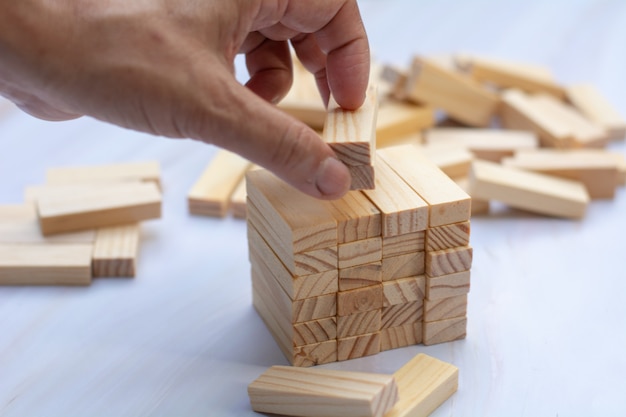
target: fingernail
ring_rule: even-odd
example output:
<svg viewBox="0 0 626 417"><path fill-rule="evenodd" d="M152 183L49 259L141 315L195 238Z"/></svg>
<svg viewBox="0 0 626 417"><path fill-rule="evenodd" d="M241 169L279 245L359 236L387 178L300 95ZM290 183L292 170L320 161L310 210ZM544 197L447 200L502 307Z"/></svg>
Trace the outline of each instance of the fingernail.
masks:
<svg viewBox="0 0 626 417"><path fill-rule="evenodd" d="M346 166L336 158L328 157L319 166L315 180L315 183L317 188L324 197L340 197L347 192L350 186L351 178L350 174Z"/></svg>

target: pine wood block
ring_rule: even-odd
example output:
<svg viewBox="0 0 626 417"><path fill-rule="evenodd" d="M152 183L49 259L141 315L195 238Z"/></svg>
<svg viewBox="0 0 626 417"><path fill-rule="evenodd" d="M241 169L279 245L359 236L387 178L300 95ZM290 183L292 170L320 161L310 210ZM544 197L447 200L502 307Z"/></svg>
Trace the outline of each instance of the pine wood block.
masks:
<svg viewBox="0 0 626 417"><path fill-rule="evenodd" d="M379 163L377 167L376 186L374 190L367 190L361 191L378 209L382 215L382 238L423 231L428 227L428 204L385 163Z"/></svg>
<svg viewBox="0 0 626 417"><path fill-rule="evenodd" d="M381 214L378 208L359 191L351 191L338 200L333 200L327 202L331 214L337 223L337 241L339 244L352 242L381 236Z"/></svg>
<svg viewBox="0 0 626 417"><path fill-rule="evenodd" d="M466 338L467 319L465 316L431 322L423 322L423 338L422 343L427 346Z"/></svg>
<svg viewBox="0 0 626 417"><path fill-rule="evenodd" d="M402 145L379 150L377 155L405 180L409 186L419 194L429 205L429 226L432 227L465 221L470 219L471 197L465 192L413 145Z"/></svg>
<svg viewBox="0 0 626 417"><path fill-rule="evenodd" d="M408 346L420 344L422 340L422 322L411 323L411 324L383 329L381 331L381 351L385 351Z"/></svg>
<svg viewBox="0 0 626 417"><path fill-rule="evenodd" d="M15 205L0 205L0 244L19 244L23 243L30 244L75 243L79 243L92 244L95 239L95 231L93 230L55 235L46 237L42 235L39 224L34 204L17 204Z"/></svg>
<svg viewBox="0 0 626 417"><path fill-rule="evenodd" d="M439 250L439 251L426 252L426 258L425 262L426 266L426 273L427 277L435 277L470 270L473 256L473 250L471 246L464 246L466 247Z"/></svg>
<svg viewBox="0 0 626 417"><path fill-rule="evenodd" d="M402 278L413 277L423 275L425 271L425 252L414 252L407 254L384 258L382 261L382 276L383 282L394 280Z"/></svg>
<svg viewBox="0 0 626 417"><path fill-rule="evenodd" d="M427 59L416 57L413 62L406 85L407 96L414 101L443 109L451 117L469 125L479 127L489 125L491 118L497 110L499 100L498 96L488 91L475 81L470 78L456 72L447 69Z"/></svg>
<svg viewBox="0 0 626 417"><path fill-rule="evenodd" d="M364 239L349 243L341 244L337 246L338 254L338 267L341 269L355 266L368 264L381 261L382 257L382 237L376 237L374 238Z"/></svg>
<svg viewBox="0 0 626 417"><path fill-rule="evenodd" d="M359 190L369 190L375 188L375 169L373 165L356 165L352 166L347 166L351 176L352 180L350 187L350 190L354 191Z"/></svg>
<svg viewBox="0 0 626 417"><path fill-rule="evenodd" d="M275 236L276 243L284 247L285 252L292 254L335 246L337 242L337 224L325 202L306 195L288 185L268 171L264 170L248 171L246 179L248 198L258 210L259 214L271 225L270 230ZM264 237L269 240L266 233L262 233ZM278 252L276 246L272 245L273 249Z"/></svg>
<svg viewBox="0 0 626 417"><path fill-rule="evenodd" d="M467 176L474 155L468 150L454 145L429 143L422 145L416 145L422 153L438 167L449 177L453 179L455 178Z"/></svg>
<svg viewBox="0 0 626 417"><path fill-rule="evenodd" d="M379 374L321 369L307 369L282 366L272 366L248 386L248 393L253 410L258 412L294 416L317 417L382 417L398 400L397 386L392 376Z"/></svg>
<svg viewBox="0 0 626 417"><path fill-rule="evenodd" d="M136 260L138 256L140 236L140 228L139 224L129 224L131 225L116 226L97 229L92 258L93 277L134 277L136 269Z"/></svg>
<svg viewBox="0 0 626 417"><path fill-rule="evenodd" d="M302 346L315 344L331 340L336 339L337 335L337 320L335 316L322 319L305 322L297 323L293 325L294 333L294 346Z"/></svg>
<svg viewBox="0 0 626 417"><path fill-rule="evenodd" d="M470 222L467 221L438 227L431 228L426 231L426 251L434 251L465 246L469 245L470 233Z"/></svg>
<svg viewBox="0 0 626 417"><path fill-rule="evenodd" d="M474 197L485 200L498 200L512 207L552 216L570 218L583 218L589 201L589 196L584 185L579 182L554 177L543 174L523 171L485 161L474 161L470 178L470 192Z"/></svg>
<svg viewBox="0 0 626 417"><path fill-rule="evenodd" d="M337 339L378 332L381 327L381 309L360 312L344 316L337 316Z"/></svg>
<svg viewBox="0 0 626 417"><path fill-rule="evenodd" d="M437 277L426 277L425 297L430 300L433 300L457 296L469 293L470 289L470 270L457 273L444 275Z"/></svg>
<svg viewBox="0 0 626 417"><path fill-rule="evenodd" d="M430 322L466 316L467 312L467 306L468 298L467 294L464 294L456 296L431 300L429 299L424 299L423 316L423 322Z"/></svg>
<svg viewBox="0 0 626 417"><path fill-rule="evenodd" d="M471 196L471 216L488 214L490 210L490 205L489 200L482 200ZM455 178L455 182L467 193L471 193L470 186L470 182L468 177L461 178Z"/></svg>
<svg viewBox="0 0 626 417"><path fill-rule="evenodd" d="M34 244L0 244L0 285L89 285L91 281L91 256L94 245L88 244L59 244L54 245Z"/></svg>
<svg viewBox="0 0 626 417"><path fill-rule="evenodd" d="M388 237L383 237L382 243L383 259L390 257L407 254L415 252L423 252L425 249L425 240L426 230L418 232Z"/></svg>
<svg viewBox="0 0 626 417"><path fill-rule="evenodd" d="M37 208L41 230L44 235L126 224L161 217L161 194L155 183L120 183L110 187L87 187L83 192L72 195L48 195L40 198L37 202Z"/></svg>
<svg viewBox="0 0 626 417"><path fill-rule="evenodd" d="M282 110L316 130L322 130L327 115L327 111L316 85L315 77L307 70L302 65L296 57L292 55L293 67L293 78L292 87L286 95L277 106Z"/></svg>
<svg viewBox="0 0 626 417"><path fill-rule="evenodd" d="M426 277L422 276L406 278L385 282L383 284L383 307L388 307L392 305L404 304L415 301L423 301L425 294Z"/></svg>
<svg viewBox="0 0 626 417"><path fill-rule="evenodd" d="M65 184L103 182L136 181L154 182L160 189L160 164L156 161L147 161L143 162L136 162L102 165L49 168L46 173L46 184Z"/></svg>
<svg viewBox="0 0 626 417"><path fill-rule="evenodd" d="M567 87L566 91L568 100L584 115L593 122L605 129L608 133L610 139L624 139L626 136L626 120L594 85L590 84L577 84Z"/></svg>
<svg viewBox="0 0 626 417"><path fill-rule="evenodd" d="M312 345L300 346L294 347L292 365L298 367L304 367L315 366L334 362L338 361L337 356L338 345L337 340L330 340Z"/></svg>
<svg viewBox="0 0 626 417"><path fill-rule="evenodd" d="M424 354L419 354L393 374L398 386L400 401L387 413L384 417L425 417L429 415L456 392L458 387L458 368L450 364Z"/></svg>
<svg viewBox="0 0 626 417"><path fill-rule="evenodd" d="M220 149L207 166L197 181L192 187L188 194L188 200L189 212L193 214L208 216L224 217L228 213L230 198L234 190L250 166L250 162L236 154L225 150Z"/></svg>
<svg viewBox="0 0 626 417"><path fill-rule="evenodd" d="M376 310L381 310L383 299L382 284L378 284L370 286L347 291L338 292L336 298L336 312L337 316L346 316L361 312Z"/></svg>
<svg viewBox="0 0 626 417"><path fill-rule="evenodd" d="M337 339L337 360L341 361L363 357L373 355L380 353L381 344L380 337L380 332L355 336L344 338Z"/></svg>
<svg viewBox="0 0 626 417"><path fill-rule="evenodd" d="M339 283L339 291L345 291L369 286L382 283L382 262L376 262L372 263L346 268L338 269Z"/></svg>
<svg viewBox="0 0 626 417"><path fill-rule="evenodd" d="M402 68L388 64L384 64L379 74L382 85L388 85L388 95L393 98L400 101L406 100L406 83L408 79L408 71Z"/></svg>
<svg viewBox="0 0 626 417"><path fill-rule="evenodd" d="M422 321L423 317L423 300L418 301L413 301L408 303L392 305L382 309L381 322L381 329L396 327L402 326Z"/></svg>
<svg viewBox="0 0 626 417"><path fill-rule="evenodd" d="M377 119L376 132L376 146L379 148L392 145L402 138L410 135L417 134L424 129L434 126L435 122L435 111L430 107L424 106L420 106L410 103L393 100L386 100L380 103Z"/></svg>

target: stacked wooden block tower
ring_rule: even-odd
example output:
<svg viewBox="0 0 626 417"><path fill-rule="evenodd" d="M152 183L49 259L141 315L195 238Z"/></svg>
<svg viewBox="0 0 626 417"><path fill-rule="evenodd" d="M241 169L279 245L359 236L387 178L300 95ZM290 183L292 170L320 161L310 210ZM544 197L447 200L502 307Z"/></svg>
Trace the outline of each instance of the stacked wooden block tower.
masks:
<svg viewBox="0 0 626 417"><path fill-rule="evenodd" d="M250 171L247 175L247 196L248 232L254 305L290 362L296 366L307 366L372 355L381 351L420 343L431 344L463 338L466 332L466 310L472 252L469 242L470 197L412 144L384 149L375 153L373 142L356 140L362 152L365 148L371 155L370 161L359 165L375 167L376 176L355 178L359 185L372 183L371 189L352 191L338 201L323 201L304 195L265 170ZM375 112L350 113L336 108L329 109L332 131L349 136L349 141L330 140L328 130L324 134L328 143L340 143L344 150L354 134L373 136Z"/></svg>

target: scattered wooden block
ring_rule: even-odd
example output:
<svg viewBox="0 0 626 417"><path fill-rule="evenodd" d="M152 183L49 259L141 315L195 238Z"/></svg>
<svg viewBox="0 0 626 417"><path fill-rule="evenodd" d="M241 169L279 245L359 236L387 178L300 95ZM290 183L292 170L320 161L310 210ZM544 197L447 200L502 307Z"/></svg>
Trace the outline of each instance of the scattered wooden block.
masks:
<svg viewBox="0 0 626 417"><path fill-rule="evenodd" d="M381 321L381 329L396 327L423 321L423 300L401 304L397 304L382 308Z"/></svg>
<svg viewBox="0 0 626 417"><path fill-rule="evenodd" d="M426 232L426 251L434 251L466 246L469 244L471 227L469 221L430 228Z"/></svg>
<svg viewBox="0 0 626 417"><path fill-rule="evenodd" d="M423 145L416 145L421 153L425 156L444 172L447 176L453 179L467 176L473 159L473 155L469 150L449 144L430 143Z"/></svg>
<svg viewBox="0 0 626 417"><path fill-rule="evenodd" d="M444 249L438 251L426 252L426 273L427 277L436 277L470 270L472 262L473 250L471 246L466 246L461 248Z"/></svg>
<svg viewBox="0 0 626 417"><path fill-rule="evenodd" d="M469 293L470 287L470 270L457 273L444 275L437 277L426 277L425 298L432 300L457 296Z"/></svg>
<svg viewBox="0 0 626 417"><path fill-rule="evenodd" d="M65 244L59 243L50 245L36 244L0 244L0 285L89 285L91 281L91 257L93 249L93 244Z"/></svg>
<svg viewBox="0 0 626 417"><path fill-rule="evenodd" d="M471 216L488 214L490 210L490 204L488 200L482 200L471 196ZM468 194L471 192L470 187L470 182L468 176L463 178L454 178L455 183Z"/></svg>
<svg viewBox="0 0 626 417"><path fill-rule="evenodd" d="M343 417L348 416L371 417L382 417L398 400L397 386L392 376L379 374L318 369L307 369L279 366L272 366L248 386L248 393L253 410L259 412L295 416L324 417Z"/></svg>
<svg viewBox="0 0 626 417"><path fill-rule="evenodd" d="M87 187L80 193L69 195L62 193L58 195L47 195L38 199L37 208L41 230L44 235L127 224L160 217L161 213L161 194L155 183L120 183L108 186L92 187Z"/></svg>
<svg viewBox="0 0 626 417"><path fill-rule="evenodd" d="M352 267L339 269L338 273L339 279L339 291L345 291L369 286L381 283L382 281L382 262L368 263L370 264L359 265Z"/></svg>
<svg viewBox="0 0 626 417"><path fill-rule="evenodd" d="M339 244L358 241L381 236L381 214L378 208L365 196L358 191L350 191L342 199L329 201L325 202L329 205L329 211L337 223L337 241Z"/></svg>
<svg viewBox="0 0 626 417"><path fill-rule="evenodd" d="M338 292L337 294L336 307L337 305L336 312L337 316L345 316L357 313L375 310L379 310L382 308L383 298L382 285L380 284L347 291Z"/></svg>
<svg viewBox="0 0 626 417"><path fill-rule="evenodd" d="M547 215L570 218L580 218L584 216L589 201L589 197L584 185L579 182L549 176L542 174L527 172L484 161L474 161L470 178L470 193L477 198L487 200L491 199L500 201L513 207Z"/></svg>
<svg viewBox="0 0 626 417"><path fill-rule="evenodd" d="M161 187L160 176L160 167L158 161L148 161L144 162L136 162L102 165L51 168L46 171L46 183L52 185L59 185L83 183L101 183L127 181L137 181L154 182L159 188Z"/></svg>
<svg viewBox="0 0 626 417"><path fill-rule="evenodd" d="M382 284L383 288L383 307L400 304L404 304L415 301L423 301L425 294L426 277L422 276L406 278L385 282Z"/></svg>
<svg viewBox="0 0 626 417"><path fill-rule="evenodd" d="M417 252L423 252L425 249L425 230L419 232L387 237L383 237L382 242L383 259L385 258Z"/></svg>
<svg viewBox="0 0 626 417"><path fill-rule="evenodd" d="M417 134L424 129L434 126L435 122L435 115L434 110L430 107L392 100L387 100L380 103L377 116L376 135L376 146L379 148L395 144L400 139L410 135Z"/></svg>
<svg viewBox="0 0 626 417"><path fill-rule="evenodd" d="M422 343L427 346L462 339L466 337L467 317L459 317L431 322L423 322L423 338Z"/></svg>
<svg viewBox="0 0 626 417"><path fill-rule="evenodd" d="M567 87L566 91L568 100L584 115L593 122L605 129L608 133L610 139L624 139L626 136L626 120L607 100L596 87L590 84L578 84Z"/></svg>
<svg viewBox="0 0 626 417"><path fill-rule="evenodd" d="M348 360L377 354L380 353L380 332L370 334L354 336L337 340L337 357L338 361Z"/></svg>
<svg viewBox="0 0 626 417"><path fill-rule="evenodd" d="M388 94L390 97L400 101L406 100L406 85L408 78L408 71L402 68L387 64L384 64L379 72L379 76L382 86L387 85Z"/></svg>
<svg viewBox="0 0 626 417"><path fill-rule="evenodd" d="M382 278L383 282L404 278L423 275L425 271L425 252L414 252L407 254L384 258L382 261Z"/></svg>
<svg viewBox="0 0 626 417"><path fill-rule="evenodd" d="M220 217L226 216L229 206L230 198L234 190L250 166L250 162L236 154L225 150L220 149L203 172L201 176L188 193L188 207L191 214Z"/></svg>
<svg viewBox="0 0 626 417"><path fill-rule="evenodd" d="M246 202L247 196L245 175L237 185L234 190L230 198L230 207L233 217L241 219L246 219Z"/></svg>
<svg viewBox="0 0 626 417"><path fill-rule="evenodd" d="M336 317L329 317L327 318L293 324L293 338L294 346L303 346L316 344L336 339L337 335L337 321Z"/></svg>
<svg viewBox="0 0 626 417"><path fill-rule="evenodd" d="M343 244L337 245L338 255L338 267L341 269L355 266L368 264L381 261L382 257L382 237L375 237L373 238L365 239Z"/></svg>
<svg viewBox="0 0 626 417"><path fill-rule="evenodd" d="M139 249L140 232L140 228L139 224L130 224L132 225L116 226L97 229L93 250L92 261L93 277L134 277L136 269L136 261Z"/></svg>
<svg viewBox="0 0 626 417"><path fill-rule="evenodd" d="M467 294L463 294L456 296L431 300L429 299L424 299L423 318L424 323L467 316L467 304L468 298Z"/></svg>
<svg viewBox="0 0 626 417"><path fill-rule="evenodd" d="M337 317L337 338L340 339L360 335L379 332L381 325L381 309L365 311Z"/></svg>
<svg viewBox="0 0 626 417"><path fill-rule="evenodd" d="M381 331L381 351L385 351L398 348L419 344L422 342L422 322L413 323L401 326L383 329Z"/></svg>
<svg viewBox="0 0 626 417"><path fill-rule="evenodd" d="M453 394L458 390L458 368L452 365L424 354L419 354L394 373L398 389L400 399L392 409L386 413L384 417L425 417L429 415Z"/></svg>

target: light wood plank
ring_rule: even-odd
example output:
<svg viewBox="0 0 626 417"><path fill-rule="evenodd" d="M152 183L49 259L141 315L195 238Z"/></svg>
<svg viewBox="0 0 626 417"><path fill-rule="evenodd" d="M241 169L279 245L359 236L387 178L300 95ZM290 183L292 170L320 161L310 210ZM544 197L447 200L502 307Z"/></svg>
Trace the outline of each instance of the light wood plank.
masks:
<svg viewBox="0 0 626 417"><path fill-rule="evenodd" d="M346 316L361 312L379 310L382 308L383 298L382 283L370 286L346 291L337 292L336 310L337 316Z"/></svg>
<svg viewBox="0 0 626 417"><path fill-rule="evenodd" d="M429 299L424 299L423 318L424 323L467 316L467 308L468 298L467 294L463 294L456 296L431 300Z"/></svg>
<svg viewBox="0 0 626 417"><path fill-rule="evenodd" d="M583 114L592 121L602 127L608 132L610 139L617 140L626 138L626 120L596 87L591 84L576 84L567 87L566 91L568 100Z"/></svg>
<svg viewBox="0 0 626 417"><path fill-rule="evenodd" d="M381 261L382 257L382 238L380 237L359 240L354 242L341 244L337 246L338 252L338 266L340 269L363 265Z"/></svg>
<svg viewBox="0 0 626 417"><path fill-rule="evenodd" d="M382 308L381 321L381 329L396 327L402 326L422 321L423 317L423 300L401 304L397 304Z"/></svg>
<svg viewBox="0 0 626 417"><path fill-rule="evenodd" d="M470 270L457 273L445 275L437 277L427 277L426 280L425 297L431 300L456 296L466 294L470 291Z"/></svg>
<svg viewBox="0 0 626 417"><path fill-rule="evenodd" d="M132 224L128 225L118 226L97 229L92 258L93 277L134 277L136 272L136 261L138 256L140 239L140 224Z"/></svg>
<svg viewBox="0 0 626 417"><path fill-rule="evenodd" d="M489 200L482 200L471 196L471 216L480 215L484 215L490 213L490 204ZM454 180L457 185L467 193L470 194L470 182L468 177L461 178L455 178Z"/></svg>
<svg viewBox="0 0 626 417"><path fill-rule="evenodd" d="M370 334L354 336L346 338L337 339L337 360L341 361L379 354L380 352L380 332Z"/></svg>
<svg viewBox="0 0 626 417"><path fill-rule="evenodd" d="M423 275L425 271L425 252L414 252L407 254L384 258L382 261L382 278L384 282L398 279Z"/></svg>
<svg viewBox="0 0 626 417"><path fill-rule="evenodd" d="M471 246L467 246L459 248L445 249L437 251L426 252L426 258L425 262L426 266L426 273L427 277L435 277L470 270L473 256L473 250Z"/></svg>
<svg viewBox="0 0 626 417"><path fill-rule="evenodd" d="M425 296L426 276L419 276L417 277L404 278L383 283L383 307L388 307L392 305L403 304L415 301L422 301Z"/></svg>
<svg viewBox="0 0 626 417"><path fill-rule="evenodd" d="M378 332L381 327L381 309L376 309L378 310L365 311L337 317L337 338L339 339L354 336Z"/></svg>
<svg viewBox="0 0 626 417"><path fill-rule="evenodd" d="M383 253L383 259L386 258L416 252L423 252L425 249L425 229L424 231L388 237L383 237L382 243Z"/></svg>
<svg viewBox="0 0 626 417"><path fill-rule="evenodd" d="M459 247L466 246L469 244L470 236L470 222L468 221L430 228L426 231L426 251L434 251Z"/></svg>
<svg viewBox="0 0 626 417"><path fill-rule="evenodd" d="M423 339L422 343L427 346L428 346L466 338L467 321L467 317L458 317L455 318L423 323Z"/></svg>
<svg viewBox="0 0 626 417"><path fill-rule="evenodd" d="M365 287L381 283L382 281L382 262L368 263L370 264L359 265L352 267L339 269L338 273L339 277L339 291L345 291Z"/></svg>
<svg viewBox="0 0 626 417"><path fill-rule="evenodd" d="M377 117L376 134L376 147L380 148L393 145L407 136L417 134L424 129L434 126L435 122L435 113L432 107L420 106L410 103L393 100L386 100L380 103Z"/></svg>
<svg viewBox="0 0 626 417"><path fill-rule="evenodd" d="M473 159L473 154L468 150L464 148L456 146L452 144L427 143L422 145L416 145L421 153L425 156L444 172L447 176L453 179L467 176L469 171L470 166Z"/></svg>
<svg viewBox="0 0 626 417"><path fill-rule="evenodd" d="M413 345L420 344L422 340L422 322L418 322L405 325L383 329L381 331L381 351L385 351L389 350Z"/></svg>
<svg viewBox="0 0 626 417"><path fill-rule="evenodd" d="M160 175L160 166L158 161L146 161L144 162L134 162L100 165L50 168L46 172L46 183L59 185L64 184L103 182L132 181L138 181L153 182L160 188L161 186Z"/></svg>
<svg viewBox="0 0 626 417"><path fill-rule="evenodd" d="M337 242L342 244L381 236L382 225L381 222L381 214L378 208L366 197L359 191L350 191L343 198L327 202L331 214L337 223Z"/></svg>

